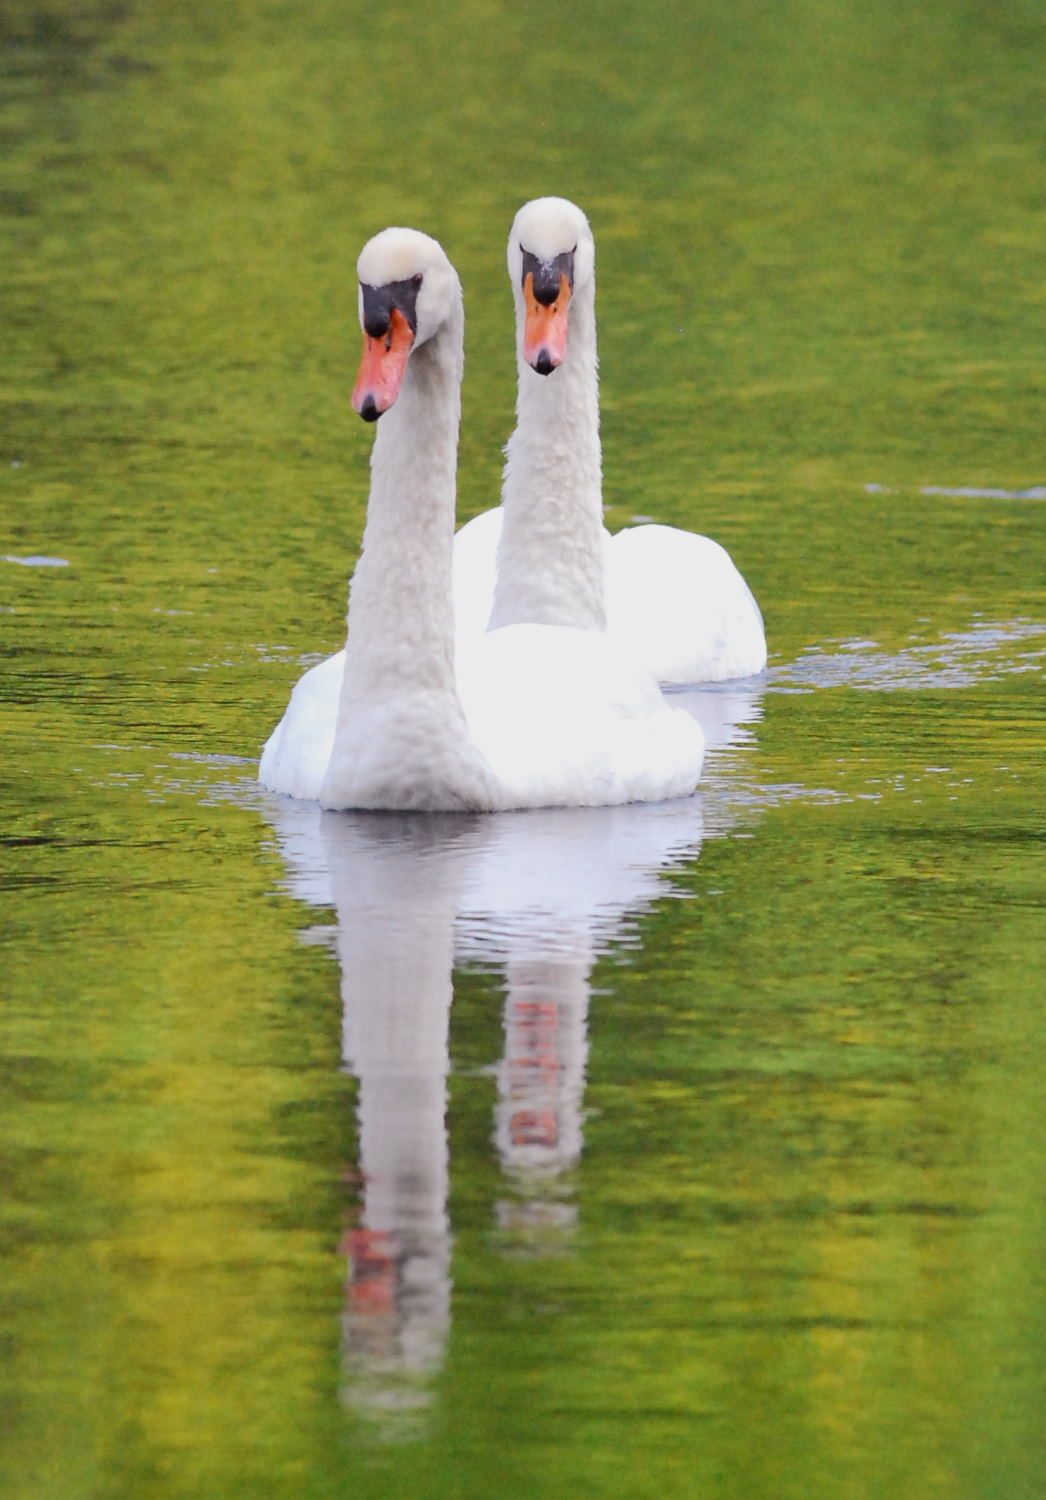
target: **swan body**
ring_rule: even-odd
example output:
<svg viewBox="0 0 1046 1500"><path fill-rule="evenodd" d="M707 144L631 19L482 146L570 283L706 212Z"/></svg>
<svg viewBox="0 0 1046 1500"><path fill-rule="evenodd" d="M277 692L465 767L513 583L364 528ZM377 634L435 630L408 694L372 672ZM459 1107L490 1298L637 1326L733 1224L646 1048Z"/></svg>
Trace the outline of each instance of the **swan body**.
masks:
<svg viewBox="0 0 1046 1500"><path fill-rule="evenodd" d="M651 675L636 662L630 667L610 642L563 627L520 626L459 641L456 677L469 731L483 756L501 771L502 792L495 808L610 805L632 801L654 801L689 794L697 783L703 741L682 723L683 711L666 706ZM264 748L258 777L268 789L302 800L317 800L333 752L345 658L344 649L309 669L294 686L288 709ZM422 806L430 795L423 781L399 789L395 806ZM505 695L505 673L514 670L511 695ZM552 715L558 715L554 736L546 731ZM413 727L408 717L403 729L409 735Z"/></svg>
<svg viewBox="0 0 1046 1500"><path fill-rule="evenodd" d="M516 309L518 385L516 426L506 448L502 507L471 520L458 534L455 545L454 598L461 632L529 621L611 631L664 685L724 680L756 674L766 665L765 635L758 605L726 550L710 539L676 528L646 524L611 535L603 528L595 306L594 242L584 213L565 199L547 198L526 203L516 216L509 239L508 262Z"/></svg>
<svg viewBox="0 0 1046 1500"><path fill-rule="evenodd" d="M490 630L455 649L452 588L455 481L464 321L458 278L438 243L415 231L390 228L365 245L358 264L365 351L352 403L367 421L383 416L372 451L370 494L362 554L351 584L346 649L305 673L262 754L258 777L270 789L336 809L491 811L553 806L606 805L687 795L697 785L705 745L700 728L689 715L666 704L650 674L602 634L561 625L529 623Z"/></svg>
<svg viewBox="0 0 1046 1500"><path fill-rule="evenodd" d="M754 597L725 549L709 537L664 525L644 524L612 534L602 530L608 631L666 687L733 680L755 675L765 668L767 653L762 617ZM482 631L490 619L498 577L504 507L496 507L470 520L456 535L454 555L454 609L460 640Z"/></svg>

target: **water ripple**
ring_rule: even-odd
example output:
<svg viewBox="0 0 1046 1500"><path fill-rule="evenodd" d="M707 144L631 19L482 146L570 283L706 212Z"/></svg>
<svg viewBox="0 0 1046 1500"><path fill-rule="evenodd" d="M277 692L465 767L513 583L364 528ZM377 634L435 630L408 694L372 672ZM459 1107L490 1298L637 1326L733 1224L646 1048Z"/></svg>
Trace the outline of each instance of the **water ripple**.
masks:
<svg viewBox="0 0 1046 1500"><path fill-rule="evenodd" d="M957 690L979 682L1031 671L1041 671L1046 657L1046 624L1024 619L1001 622L974 622L964 630L944 633L937 641L913 645L893 653L879 648L875 641L859 639L811 647L793 663L773 668L768 672L768 688L780 692L810 692L819 688L842 686L873 691L908 691L948 688Z"/></svg>

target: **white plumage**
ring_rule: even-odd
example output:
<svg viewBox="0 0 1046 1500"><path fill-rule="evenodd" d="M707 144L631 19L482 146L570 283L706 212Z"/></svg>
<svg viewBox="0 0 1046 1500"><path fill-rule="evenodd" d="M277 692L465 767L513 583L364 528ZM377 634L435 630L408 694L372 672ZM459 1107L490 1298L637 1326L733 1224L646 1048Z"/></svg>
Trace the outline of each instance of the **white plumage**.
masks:
<svg viewBox="0 0 1046 1500"><path fill-rule="evenodd" d="M458 278L438 243L415 231L390 228L368 243L359 259L361 318L367 337L353 404L369 420L385 412L373 448L370 498L362 554L351 584L347 649L306 673L263 752L258 776L269 789L337 808L493 811L547 806L604 805L679 796L694 790L705 747L700 727L685 713L666 705L653 678L622 649L598 631L532 623L497 628L460 644L455 665L452 568L456 457L463 353L463 311Z"/></svg>

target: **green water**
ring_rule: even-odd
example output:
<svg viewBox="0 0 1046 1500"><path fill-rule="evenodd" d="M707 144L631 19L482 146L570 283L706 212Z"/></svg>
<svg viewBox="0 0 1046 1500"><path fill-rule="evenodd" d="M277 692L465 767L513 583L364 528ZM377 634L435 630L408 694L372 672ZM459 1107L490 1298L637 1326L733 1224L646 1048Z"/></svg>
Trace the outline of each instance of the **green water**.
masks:
<svg viewBox="0 0 1046 1500"><path fill-rule="evenodd" d="M640 1497L1010 1500L1045 1491L1046 1328L1043 665L1046 659L1043 411L1046 21L1033 0L834 3L459 5L453 13L316 3L8 4L1 17L0 557L62 559L64 567L1 561L0 1030L2 1492L12 1500ZM712 755L694 826L652 836L633 862L583 855L613 820L537 833L541 868L564 876L545 904L493 887L526 864L503 820L449 826L297 823L253 787L251 762L306 660L337 646L362 523L370 436L346 402L357 358L353 262L362 240L390 221L437 234L462 272L469 323L460 495L463 518L494 500L515 378L503 244L518 204L549 191L579 200L597 232L606 491L611 524L642 514L707 531L729 545L765 609L773 661L734 741ZM522 1166L502 1132L513 1063L529 1046L575 1080L557 1106L565 1159ZM395 1106L364 1127L385 989L405 1007L395 1079L411 1074L417 1128ZM417 1170L403 1178L399 1245L372 1239L378 1158L402 1127ZM422 1067L407 1044L432 1034Z"/></svg>

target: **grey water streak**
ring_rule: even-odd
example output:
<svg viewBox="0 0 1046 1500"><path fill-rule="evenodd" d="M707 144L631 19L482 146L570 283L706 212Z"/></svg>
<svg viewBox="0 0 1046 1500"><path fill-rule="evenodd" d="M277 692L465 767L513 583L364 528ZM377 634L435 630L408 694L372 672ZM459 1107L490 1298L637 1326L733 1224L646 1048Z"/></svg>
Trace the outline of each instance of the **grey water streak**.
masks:
<svg viewBox="0 0 1046 1500"><path fill-rule="evenodd" d="M766 686L773 691L803 691L842 686L871 691L919 691L927 689L961 689L981 681L1042 669L1046 656L1046 624L1025 618L1005 621L974 620L963 630L943 632L935 641L923 641L895 651L885 651L872 640L852 640L811 647L794 662L771 668Z"/></svg>
<svg viewBox="0 0 1046 1500"><path fill-rule="evenodd" d="M923 495L965 499L1029 500L1040 501L1046 499L1046 485L1035 485L1024 488L1012 489L999 486L985 486L967 485L959 486L925 485L920 487L918 492ZM868 481L864 487L866 492L872 494L888 494L894 492L894 487Z"/></svg>

